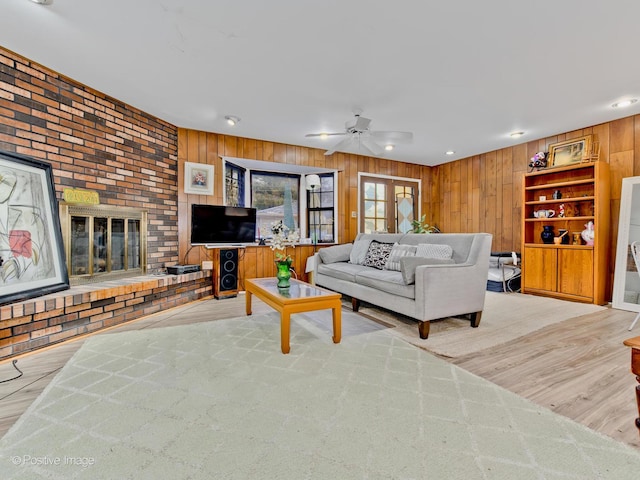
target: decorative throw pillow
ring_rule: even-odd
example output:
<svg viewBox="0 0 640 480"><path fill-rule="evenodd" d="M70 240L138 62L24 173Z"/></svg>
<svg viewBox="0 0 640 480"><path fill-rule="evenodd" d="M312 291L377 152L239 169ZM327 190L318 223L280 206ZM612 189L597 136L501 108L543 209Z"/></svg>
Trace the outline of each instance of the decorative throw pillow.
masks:
<svg viewBox="0 0 640 480"><path fill-rule="evenodd" d="M414 256L416 252L416 245L411 245L401 244L395 243L393 246L385 267L385 269L389 270L400 271L400 258L407 256Z"/></svg>
<svg viewBox="0 0 640 480"><path fill-rule="evenodd" d="M441 258L446 259L452 258L453 254L452 246L444 244L418 244L417 247L415 257Z"/></svg>
<svg viewBox="0 0 640 480"><path fill-rule="evenodd" d="M414 257L404 257L400 259L401 271L404 283L408 285L415 283L415 272L417 267L421 265L429 265L452 264L456 263L452 258L444 259L413 256Z"/></svg>
<svg viewBox="0 0 640 480"><path fill-rule="evenodd" d="M339 262L347 262L350 257L350 253L352 249L352 243L347 243L349 244L336 245L320 249L318 253L323 263L327 264Z"/></svg>
<svg viewBox="0 0 640 480"><path fill-rule="evenodd" d="M372 240L367 251L363 265L382 270L386 264L393 246L393 243L385 243Z"/></svg>
<svg viewBox="0 0 640 480"><path fill-rule="evenodd" d="M362 239L354 241L350 254L349 263L362 265L365 259L371 240Z"/></svg>

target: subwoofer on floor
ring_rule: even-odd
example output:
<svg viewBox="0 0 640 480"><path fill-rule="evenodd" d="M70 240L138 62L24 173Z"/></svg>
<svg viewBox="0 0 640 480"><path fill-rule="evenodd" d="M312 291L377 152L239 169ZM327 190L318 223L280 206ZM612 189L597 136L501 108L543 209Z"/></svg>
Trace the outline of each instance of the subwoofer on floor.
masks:
<svg viewBox="0 0 640 480"><path fill-rule="evenodd" d="M228 249L224 248L214 249L214 296L217 298L225 298L238 296L238 248Z"/></svg>

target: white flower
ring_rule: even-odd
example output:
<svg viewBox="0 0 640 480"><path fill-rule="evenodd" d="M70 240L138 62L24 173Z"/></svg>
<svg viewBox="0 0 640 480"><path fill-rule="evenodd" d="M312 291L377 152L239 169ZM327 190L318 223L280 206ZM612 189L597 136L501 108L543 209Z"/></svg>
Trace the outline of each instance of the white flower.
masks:
<svg viewBox="0 0 640 480"><path fill-rule="evenodd" d="M292 231L280 220L272 224L271 229L273 235L270 244L270 248L275 251L276 260L285 260L290 259L290 256L286 255L286 248L291 247L295 248L295 244L299 241L299 235L298 231Z"/></svg>

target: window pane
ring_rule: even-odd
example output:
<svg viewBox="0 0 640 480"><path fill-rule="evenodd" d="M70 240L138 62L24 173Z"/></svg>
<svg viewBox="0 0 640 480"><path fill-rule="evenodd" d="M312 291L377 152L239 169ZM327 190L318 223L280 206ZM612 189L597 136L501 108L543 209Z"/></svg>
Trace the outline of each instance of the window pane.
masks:
<svg viewBox="0 0 640 480"><path fill-rule="evenodd" d="M376 226L375 230L379 232L385 232L387 231L386 224L386 220L382 219L378 220L377 219L375 224Z"/></svg>
<svg viewBox="0 0 640 480"><path fill-rule="evenodd" d="M365 217L373 217L375 213L375 202L371 201L365 201L364 204L365 205L365 209L364 213Z"/></svg>
<svg viewBox="0 0 640 480"><path fill-rule="evenodd" d="M125 260L125 256L124 219L112 219L111 224L111 240L112 244L111 253L111 271L124 270Z"/></svg>
<svg viewBox="0 0 640 480"><path fill-rule="evenodd" d="M379 217L385 217L386 215L386 203L382 202L377 202L376 207L376 216Z"/></svg>
<svg viewBox="0 0 640 480"><path fill-rule="evenodd" d="M229 163L225 164L225 205L232 206L244 206L244 169Z"/></svg>
<svg viewBox="0 0 640 480"><path fill-rule="evenodd" d="M381 200L385 200L386 196L386 189L384 184L376 184L376 199Z"/></svg>
<svg viewBox="0 0 640 480"><path fill-rule="evenodd" d="M365 182L364 191L364 198L367 199L374 199L375 197L375 183Z"/></svg>
<svg viewBox="0 0 640 480"><path fill-rule="evenodd" d="M299 177L267 173L251 173L251 195L252 207L257 208L257 234L264 238L271 236L271 225L280 220L292 230L297 230L299 226Z"/></svg>
<svg viewBox="0 0 640 480"><path fill-rule="evenodd" d="M94 217L94 231L93 235L94 239L93 246L93 273L106 272L107 270L107 248L108 222L107 218Z"/></svg>

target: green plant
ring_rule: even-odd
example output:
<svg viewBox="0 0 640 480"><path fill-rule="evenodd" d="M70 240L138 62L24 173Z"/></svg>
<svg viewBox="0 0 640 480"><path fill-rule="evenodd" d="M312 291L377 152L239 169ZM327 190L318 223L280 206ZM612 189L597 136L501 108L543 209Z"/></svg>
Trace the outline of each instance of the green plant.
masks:
<svg viewBox="0 0 640 480"><path fill-rule="evenodd" d="M435 233L439 231L436 226L432 226L426 223L426 213L418 220L414 220L411 222L412 228L412 233Z"/></svg>

